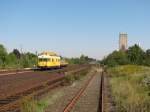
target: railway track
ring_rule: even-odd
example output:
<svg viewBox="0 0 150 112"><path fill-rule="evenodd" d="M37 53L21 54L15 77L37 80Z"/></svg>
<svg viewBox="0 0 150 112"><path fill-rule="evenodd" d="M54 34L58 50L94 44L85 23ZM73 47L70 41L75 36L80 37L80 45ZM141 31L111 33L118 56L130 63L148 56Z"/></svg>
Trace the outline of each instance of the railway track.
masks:
<svg viewBox="0 0 150 112"><path fill-rule="evenodd" d="M31 69L27 69L29 70L8 70L0 71L0 76L12 75L24 73L33 72L33 70Z"/></svg>
<svg viewBox="0 0 150 112"><path fill-rule="evenodd" d="M87 69L87 67L80 67L80 68L70 71L64 71L63 74L62 74L58 77L51 79L47 80L46 82L40 83L40 84L33 87L32 85L31 88L29 88L26 90L16 93L12 95L10 95L6 97L1 98L0 101L0 112L20 112L20 108L18 107L21 105L19 105L23 98L25 98L27 96L35 98L37 98L37 99L42 95L46 93L53 88L54 88L61 85L65 76L64 73L64 72L68 72L68 74L74 72L78 72L82 70L83 69Z"/></svg>
<svg viewBox="0 0 150 112"><path fill-rule="evenodd" d="M67 67L63 67L58 69L49 69L45 70L35 69L30 68L26 69L19 69L5 70L0 70L0 76L14 75L19 74L31 72L41 72L39 71L44 72L54 73L57 72L65 72L69 70L74 70L72 69L80 68L80 66L83 67L84 66L88 66L86 65L81 65L83 66L79 65L71 65L73 66L68 65Z"/></svg>
<svg viewBox="0 0 150 112"><path fill-rule="evenodd" d="M22 100L25 96L35 97L38 98L43 94L47 92L51 89L58 86L62 83L64 76L61 76L55 79L51 80L50 80L45 83L41 84L38 86L31 88L26 91L24 91L20 93L18 93L14 95L8 97L0 100L0 112L17 112L15 111L19 112L20 108L19 110L19 105Z"/></svg>
<svg viewBox="0 0 150 112"><path fill-rule="evenodd" d="M91 82L95 76L95 74L91 76L91 77L87 82L76 94L72 99L67 105L64 109L63 112L71 112L72 110L75 106L78 101L79 99L80 101L80 99L83 95L86 90ZM100 77L101 79L100 80L100 84L99 99L99 103L98 101L99 104L98 105L97 112L104 112L104 108L102 107L104 107L103 96L104 83L103 79L104 81L104 77L103 72Z"/></svg>

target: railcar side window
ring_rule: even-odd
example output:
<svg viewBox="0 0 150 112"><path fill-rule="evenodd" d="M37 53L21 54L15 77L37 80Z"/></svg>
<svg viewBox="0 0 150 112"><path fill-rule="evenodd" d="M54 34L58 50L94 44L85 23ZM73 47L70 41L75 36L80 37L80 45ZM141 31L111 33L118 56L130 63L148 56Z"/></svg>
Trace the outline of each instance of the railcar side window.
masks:
<svg viewBox="0 0 150 112"><path fill-rule="evenodd" d="M47 58L48 62L52 61L49 59L48 59Z"/></svg>

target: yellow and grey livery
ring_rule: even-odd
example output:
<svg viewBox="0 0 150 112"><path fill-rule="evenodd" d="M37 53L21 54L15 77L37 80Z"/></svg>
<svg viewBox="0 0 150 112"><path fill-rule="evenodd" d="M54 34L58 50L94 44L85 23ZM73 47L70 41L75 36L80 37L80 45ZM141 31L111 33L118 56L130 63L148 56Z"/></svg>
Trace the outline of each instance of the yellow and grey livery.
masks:
<svg viewBox="0 0 150 112"><path fill-rule="evenodd" d="M43 53L39 54L38 59L38 68L42 68L40 69L44 68L42 69L49 68L60 68L62 66L66 66L69 64L67 62L63 61L62 61L60 56L53 52L41 52Z"/></svg>

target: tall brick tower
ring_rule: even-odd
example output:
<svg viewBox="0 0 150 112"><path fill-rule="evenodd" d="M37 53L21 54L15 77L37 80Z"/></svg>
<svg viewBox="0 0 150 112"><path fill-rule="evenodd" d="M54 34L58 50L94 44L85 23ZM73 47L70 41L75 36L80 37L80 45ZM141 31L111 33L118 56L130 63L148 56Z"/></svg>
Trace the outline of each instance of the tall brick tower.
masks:
<svg viewBox="0 0 150 112"><path fill-rule="evenodd" d="M123 51L127 50L127 48L128 36L127 38L128 34L126 33L119 33L119 50L123 50Z"/></svg>

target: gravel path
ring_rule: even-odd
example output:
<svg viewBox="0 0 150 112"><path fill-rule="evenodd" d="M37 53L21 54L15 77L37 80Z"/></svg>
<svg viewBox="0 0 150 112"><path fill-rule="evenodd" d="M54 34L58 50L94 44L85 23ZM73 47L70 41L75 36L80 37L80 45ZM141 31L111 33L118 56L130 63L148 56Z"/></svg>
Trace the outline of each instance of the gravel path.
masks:
<svg viewBox="0 0 150 112"><path fill-rule="evenodd" d="M99 102L99 98L100 84L100 73L97 73L94 78L88 86L87 88L81 97L78 101L76 105L74 107L71 112L97 112Z"/></svg>
<svg viewBox="0 0 150 112"><path fill-rule="evenodd" d="M49 94L51 95L51 98L49 102L50 105L48 107L45 111L46 112L62 112L63 110L69 102L75 95L79 90L80 88L84 86L84 85L87 81L95 72L96 71L91 71L91 72L87 74L88 75L79 81L76 81L73 85L65 87L64 87L57 89L54 90L53 93ZM93 85L91 86L89 87L88 91L86 92L90 91L90 88L92 89L93 88L92 93L90 93L90 96L94 96L95 98L94 97L93 102L90 98L87 100L91 100L93 103L95 99L97 103L98 99L99 93L99 87L97 88L98 87L91 87L93 86L98 86L96 85L101 83L99 83L99 75L96 75L93 80L91 84L89 85ZM94 112L95 111L91 111L89 112ZM84 111L81 111L81 112L85 112ZM94 102L93 104L95 105ZM87 112L89 111L85 111L86 112ZM94 82L95 84L93 84ZM85 98L84 96L83 98ZM96 82L98 83L95 83Z"/></svg>

